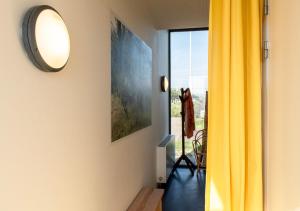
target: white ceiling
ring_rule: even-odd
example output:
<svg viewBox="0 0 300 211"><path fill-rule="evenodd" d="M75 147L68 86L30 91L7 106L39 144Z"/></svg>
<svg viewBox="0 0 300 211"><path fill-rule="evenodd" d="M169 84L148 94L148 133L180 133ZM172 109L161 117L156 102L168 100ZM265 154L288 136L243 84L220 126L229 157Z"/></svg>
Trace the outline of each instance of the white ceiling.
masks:
<svg viewBox="0 0 300 211"><path fill-rule="evenodd" d="M145 0L151 16L157 29L176 29L187 28L206 27L208 26L209 12L209 0Z"/></svg>

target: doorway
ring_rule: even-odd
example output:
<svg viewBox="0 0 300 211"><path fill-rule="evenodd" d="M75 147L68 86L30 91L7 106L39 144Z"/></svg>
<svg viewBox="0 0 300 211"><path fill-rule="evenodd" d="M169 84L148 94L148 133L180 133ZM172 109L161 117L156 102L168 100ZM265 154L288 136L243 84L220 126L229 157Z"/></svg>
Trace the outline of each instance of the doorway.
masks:
<svg viewBox="0 0 300 211"><path fill-rule="evenodd" d="M195 130L194 135L199 131L204 129L206 94L208 87L208 28L201 28L197 29L169 30L169 77L170 81L169 98L169 124L170 134L175 135L175 154L177 160L182 154L182 130L181 101L179 97L182 94L181 89L190 89L194 107ZM168 181L163 203L163 211L195 210L204 211L205 193L205 181L206 173L203 169L198 172L195 170L193 175L188 169L185 162L182 161L179 166ZM187 139L185 136L184 146L184 150L187 157L196 164L192 142L194 137Z"/></svg>

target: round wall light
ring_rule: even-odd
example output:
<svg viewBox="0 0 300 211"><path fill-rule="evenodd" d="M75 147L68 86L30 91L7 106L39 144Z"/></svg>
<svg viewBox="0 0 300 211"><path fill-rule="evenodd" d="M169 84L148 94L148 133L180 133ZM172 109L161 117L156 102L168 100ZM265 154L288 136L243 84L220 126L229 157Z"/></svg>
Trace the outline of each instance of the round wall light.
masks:
<svg viewBox="0 0 300 211"><path fill-rule="evenodd" d="M169 86L169 82L166 76L162 76L161 79L161 88L162 92L166 92L168 90Z"/></svg>
<svg viewBox="0 0 300 211"><path fill-rule="evenodd" d="M53 8L46 5L42 5L31 8L26 14L23 22L22 31L23 41L28 55L36 67L44 71L51 72L55 72L59 71L63 69L67 63L69 57L70 51L70 40L67 28L62 18L58 12Z"/></svg>

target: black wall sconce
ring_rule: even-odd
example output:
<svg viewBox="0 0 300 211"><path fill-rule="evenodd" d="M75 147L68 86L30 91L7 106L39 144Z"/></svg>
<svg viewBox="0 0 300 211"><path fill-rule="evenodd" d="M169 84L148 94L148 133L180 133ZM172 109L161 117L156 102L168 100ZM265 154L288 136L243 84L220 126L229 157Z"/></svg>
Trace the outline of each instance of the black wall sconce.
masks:
<svg viewBox="0 0 300 211"><path fill-rule="evenodd" d="M161 76L161 90L162 92L166 92L168 90L169 86L169 82L166 76Z"/></svg>
<svg viewBox="0 0 300 211"><path fill-rule="evenodd" d="M23 21L22 31L22 35L25 49L29 57L36 67L43 71L50 72L55 72L59 71L63 69L67 63L69 57L70 51L70 40L67 28L62 18L58 12L53 8L49 6L45 5L39 5L41 6L36 6L30 9L26 14Z"/></svg>

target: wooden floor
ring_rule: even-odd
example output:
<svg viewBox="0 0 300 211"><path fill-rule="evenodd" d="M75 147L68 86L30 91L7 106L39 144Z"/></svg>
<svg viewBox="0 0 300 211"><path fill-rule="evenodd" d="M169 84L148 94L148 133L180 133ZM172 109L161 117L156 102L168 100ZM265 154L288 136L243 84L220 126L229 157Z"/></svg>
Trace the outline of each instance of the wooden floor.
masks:
<svg viewBox="0 0 300 211"><path fill-rule="evenodd" d="M194 176L192 176L188 168L179 168L174 174L170 180L167 186L165 194L163 200L163 210L166 211L204 211L205 191L205 171L201 170L197 175L196 170Z"/></svg>

